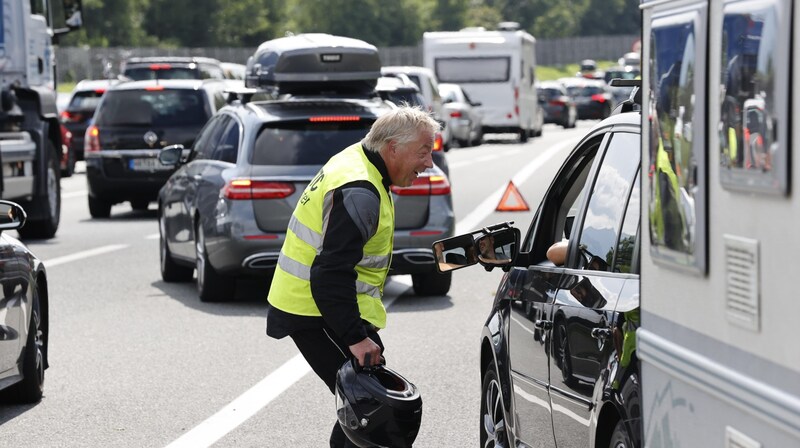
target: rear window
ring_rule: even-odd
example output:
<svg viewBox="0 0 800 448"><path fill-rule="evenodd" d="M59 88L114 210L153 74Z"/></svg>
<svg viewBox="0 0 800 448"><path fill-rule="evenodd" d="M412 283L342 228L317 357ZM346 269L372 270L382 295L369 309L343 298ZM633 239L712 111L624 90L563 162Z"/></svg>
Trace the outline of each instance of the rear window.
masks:
<svg viewBox="0 0 800 448"><path fill-rule="evenodd" d="M88 91L83 91L81 92L76 92L70 101L67 110L71 112L93 112L97 107L104 92Z"/></svg>
<svg viewBox="0 0 800 448"><path fill-rule="evenodd" d="M201 126L209 119L211 115L207 109L202 91L180 89L170 90L166 89L157 91L135 90L121 90L108 92L96 120L97 125L164 126Z"/></svg>
<svg viewBox="0 0 800 448"><path fill-rule="evenodd" d="M435 64L435 73L438 81L443 83L488 82L505 82L509 80L510 68L510 57L488 57L486 58L446 58L436 59Z"/></svg>
<svg viewBox="0 0 800 448"><path fill-rule="evenodd" d="M560 89L554 88L541 88L543 89L539 89L539 94L545 98L548 99L561 96L563 95L563 93Z"/></svg>
<svg viewBox="0 0 800 448"><path fill-rule="evenodd" d="M577 87L568 87L567 90L570 96L577 97L586 97L591 96L597 94L601 94L605 92L601 87L591 86L581 87L575 86Z"/></svg>
<svg viewBox="0 0 800 448"><path fill-rule="evenodd" d="M395 91L393 92L389 92L385 94L387 100L388 100L399 106L403 104L407 104L410 106L419 106L427 109L427 106L419 93L412 91Z"/></svg>
<svg viewBox="0 0 800 448"><path fill-rule="evenodd" d="M308 121L299 121L270 124L261 129L255 143L255 148L251 158L252 165L323 165L334 155L349 146L362 140L366 135L374 120L362 120L356 121L332 122L313 123Z"/></svg>
<svg viewBox="0 0 800 448"><path fill-rule="evenodd" d="M148 65L144 67L127 68L123 75L133 80L173 79L200 79L201 75L196 68L178 67L151 69ZM211 76L205 76L206 78Z"/></svg>

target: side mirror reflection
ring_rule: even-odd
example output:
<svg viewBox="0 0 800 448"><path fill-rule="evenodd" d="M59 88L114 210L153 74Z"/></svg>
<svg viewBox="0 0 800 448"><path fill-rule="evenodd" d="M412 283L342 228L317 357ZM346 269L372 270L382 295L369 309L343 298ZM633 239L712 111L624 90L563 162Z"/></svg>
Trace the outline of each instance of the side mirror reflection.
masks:
<svg viewBox="0 0 800 448"><path fill-rule="evenodd" d="M437 270L442 273L452 271L479 263L487 268L510 266L514 261L519 250L520 232L517 228L504 226L496 229L491 227L471 233L457 236L435 242L433 246L433 251L437 261ZM477 239L473 236L477 234Z"/></svg>
<svg viewBox="0 0 800 448"><path fill-rule="evenodd" d="M10 201L0 200L0 231L20 228L25 224L27 217L26 213L20 205Z"/></svg>
<svg viewBox="0 0 800 448"><path fill-rule="evenodd" d="M475 247L474 240L471 234L465 234L442 240L435 242L433 246L434 255L437 261L437 270L442 273L447 272L476 264L478 262Z"/></svg>
<svg viewBox="0 0 800 448"><path fill-rule="evenodd" d="M173 166L178 165L181 161L184 148L183 145L178 144L165 147L160 151L158 158L161 164L167 166Z"/></svg>

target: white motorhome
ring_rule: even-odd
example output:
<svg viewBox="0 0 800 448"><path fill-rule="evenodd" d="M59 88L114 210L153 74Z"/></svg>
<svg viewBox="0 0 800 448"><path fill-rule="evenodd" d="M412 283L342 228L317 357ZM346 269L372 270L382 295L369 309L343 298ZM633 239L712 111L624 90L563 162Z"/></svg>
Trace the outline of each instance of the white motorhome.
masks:
<svg viewBox="0 0 800 448"><path fill-rule="evenodd" d="M800 307L797 289L800 207L800 158L794 149L800 138L800 0L643 0L643 74L642 173L650 173L642 177L641 300L641 325L637 331L637 355L641 361L643 441L647 447L700 446L755 448L800 446L800 346L797 335Z"/></svg>
<svg viewBox="0 0 800 448"><path fill-rule="evenodd" d="M514 29L495 31L487 31L481 28L469 28L456 32L426 32L423 36L423 51L424 65L433 70L439 82L459 84L474 101L482 103L478 108L483 120L483 133L517 133L521 141L526 141L529 137L541 135L543 123L543 113L538 103L535 82L535 39L527 32Z"/></svg>

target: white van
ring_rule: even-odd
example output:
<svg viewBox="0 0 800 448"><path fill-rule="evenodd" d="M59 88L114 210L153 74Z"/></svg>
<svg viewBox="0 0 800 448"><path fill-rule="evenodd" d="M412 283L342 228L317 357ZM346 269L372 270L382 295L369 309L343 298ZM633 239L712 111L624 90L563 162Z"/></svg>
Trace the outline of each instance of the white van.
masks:
<svg viewBox="0 0 800 448"><path fill-rule="evenodd" d="M439 82L459 84L474 101L482 103L478 110L483 118L483 133L518 133L521 142L527 141L528 137L541 135L543 123L543 113L538 103L535 85L535 39L529 33L519 30L497 31L487 31L482 28L468 28L455 32L426 32L423 36L423 51L424 65L434 71Z"/></svg>

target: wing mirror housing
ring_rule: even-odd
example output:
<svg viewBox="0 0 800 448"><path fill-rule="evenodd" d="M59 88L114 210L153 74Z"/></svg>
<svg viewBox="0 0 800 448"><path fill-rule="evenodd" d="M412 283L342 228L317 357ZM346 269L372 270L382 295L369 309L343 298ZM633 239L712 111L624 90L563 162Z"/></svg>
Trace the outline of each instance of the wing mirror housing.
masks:
<svg viewBox="0 0 800 448"><path fill-rule="evenodd" d="M26 212L24 210L21 206L13 202L4 200L0 200L0 231L18 229L24 226L27 218Z"/></svg>
<svg viewBox="0 0 800 448"><path fill-rule="evenodd" d="M183 156L184 146L180 144L175 144L163 148L159 153L158 158L161 164L167 166L176 166L183 162Z"/></svg>
<svg viewBox="0 0 800 448"><path fill-rule="evenodd" d="M456 236L435 242L432 247L436 261L437 270L441 273L448 272L477 264L481 264L488 272L497 267L506 268L512 266L519 250L520 230L511 226L512 222L508 222L491 226L469 233Z"/></svg>

